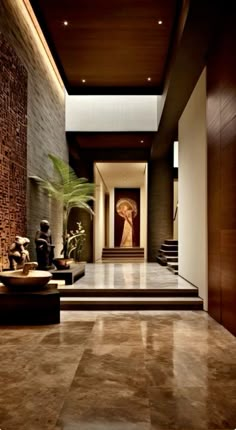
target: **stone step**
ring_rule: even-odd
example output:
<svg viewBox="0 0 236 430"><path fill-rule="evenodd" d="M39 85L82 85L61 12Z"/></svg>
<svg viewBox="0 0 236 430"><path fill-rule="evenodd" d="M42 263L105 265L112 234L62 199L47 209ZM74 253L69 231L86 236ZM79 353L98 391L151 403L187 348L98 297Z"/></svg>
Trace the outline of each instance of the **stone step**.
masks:
<svg viewBox="0 0 236 430"><path fill-rule="evenodd" d="M173 250L163 249L161 246L160 251L160 253L164 255L165 256L178 256L178 250Z"/></svg>
<svg viewBox="0 0 236 430"><path fill-rule="evenodd" d="M172 262L168 261L167 264L167 266L175 270L178 269L178 261L176 262Z"/></svg>
<svg viewBox="0 0 236 430"><path fill-rule="evenodd" d="M163 258L166 258L167 262L177 262L178 264L178 256L167 256Z"/></svg>
<svg viewBox="0 0 236 430"><path fill-rule="evenodd" d="M134 262L135 263L143 263L144 261L144 257L137 256L137 257L132 256L118 257L120 256L114 257L114 256L109 257L105 256L107 257L102 257L102 263L130 263Z"/></svg>
<svg viewBox="0 0 236 430"><path fill-rule="evenodd" d="M178 240L170 239L166 239L164 242L165 244L174 245L178 245Z"/></svg>
<svg viewBox="0 0 236 430"><path fill-rule="evenodd" d="M167 259L163 256L162 255L158 255L156 258L157 261L160 265L165 266L167 265Z"/></svg>
<svg viewBox="0 0 236 430"><path fill-rule="evenodd" d="M110 250L103 250L104 255L105 254L123 254L130 253L135 254L133 253L138 254L143 254L144 252L144 250L140 250L134 249L135 250L129 249L120 250L118 249L114 249Z"/></svg>
<svg viewBox="0 0 236 430"><path fill-rule="evenodd" d="M168 270L170 270L173 274L178 275L178 268L174 268L169 266L168 264L167 266Z"/></svg>
<svg viewBox="0 0 236 430"><path fill-rule="evenodd" d="M203 310L203 299L196 297L156 297L158 298L150 297L80 297L69 297L71 298L61 297L60 302L61 310Z"/></svg>
<svg viewBox="0 0 236 430"><path fill-rule="evenodd" d="M115 247L113 248L103 248L103 253L124 253L128 252L135 253L144 253L144 248L134 247Z"/></svg>
<svg viewBox="0 0 236 430"><path fill-rule="evenodd" d="M144 262L144 248L136 247L115 247L113 248L103 248L102 257L102 262L106 263L113 262L123 263L124 262Z"/></svg>
<svg viewBox="0 0 236 430"><path fill-rule="evenodd" d="M109 254L110 253L104 254L102 254L103 259L104 258L108 258L106 257L111 258L109 257L113 258L120 257L118 258L134 257L139 257L139 258L144 256L144 254L133 253L129 252L128 254L128 252L123 254L121 253L122 254L117 253L113 253Z"/></svg>
<svg viewBox="0 0 236 430"><path fill-rule="evenodd" d="M164 243L161 245L161 249L169 251L173 250L171 251L178 251L178 245L172 244L168 244Z"/></svg>
<svg viewBox="0 0 236 430"><path fill-rule="evenodd" d="M195 286L181 287L173 288L175 287L155 288L144 289L138 288L110 288L80 288L65 286L59 286L58 289L60 292L60 297L84 297L82 298L91 297L104 297L108 298L119 297L158 297L198 297L198 290Z"/></svg>

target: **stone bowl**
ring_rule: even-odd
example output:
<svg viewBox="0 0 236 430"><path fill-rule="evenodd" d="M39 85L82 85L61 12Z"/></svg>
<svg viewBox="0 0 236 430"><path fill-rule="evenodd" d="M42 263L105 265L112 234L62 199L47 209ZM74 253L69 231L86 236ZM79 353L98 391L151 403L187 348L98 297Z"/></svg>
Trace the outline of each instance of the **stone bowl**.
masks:
<svg viewBox="0 0 236 430"><path fill-rule="evenodd" d="M70 269L70 264L73 263L74 260L70 258L56 258L54 259L53 260L53 264L56 266L57 270L65 270Z"/></svg>
<svg viewBox="0 0 236 430"><path fill-rule="evenodd" d="M50 272L37 270L30 270L28 275L24 275L22 269L18 269L20 270L8 271L0 272L0 280L6 287L15 289L28 290L38 290L43 288L49 281L52 277L52 274Z"/></svg>

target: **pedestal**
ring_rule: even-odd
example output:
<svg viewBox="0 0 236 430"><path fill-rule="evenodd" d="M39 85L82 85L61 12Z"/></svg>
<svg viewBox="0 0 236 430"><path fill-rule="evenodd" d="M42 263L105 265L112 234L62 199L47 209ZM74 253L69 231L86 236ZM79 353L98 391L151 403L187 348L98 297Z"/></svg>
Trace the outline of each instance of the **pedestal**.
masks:
<svg viewBox="0 0 236 430"><path fill-rule="evenodd" d="M0 287L0 324L5 325L19 325L17 324L27 325L56 324L60 322L60 294L56 287L58 285L51 285L37 291L21 291L11 290L3 286Z"/></svg>
<svg viewBox="0 0 236 430"><path fill-rule="evenodd" d="M53 279L58 280L65 280L65 284L67 285L71 285L75 282L85 274L85 263L73 263L70 265L70 269L60 270L51 270L52 276L53 274Z"/></svg>

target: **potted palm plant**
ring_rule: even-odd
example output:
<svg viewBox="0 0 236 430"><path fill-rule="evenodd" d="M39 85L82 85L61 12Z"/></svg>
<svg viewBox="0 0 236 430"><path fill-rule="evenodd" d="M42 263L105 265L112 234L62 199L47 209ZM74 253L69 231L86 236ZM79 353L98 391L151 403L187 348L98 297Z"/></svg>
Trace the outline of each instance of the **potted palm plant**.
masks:
<svg viewBox="0 0 236 430"><path fill-rule="evenodd" d="M85 239L86 234L80 222L78 224L78 229L74 232L72 231L68 232L68 220L71 209L75 207L82 209L89 213L92 217L94 213L91 206L87 203L94 200L95 183L89 183L86 178L79 178L69 164L51 154L47 155L52 162L55 174L54 179L43 179L37 176L30 177L33 179L46 191L50 197L62 203L63 207L63 248L61 252L64 256L64 261L59 261L63 259L54 259L57 269L61 264L64 269L66 267L67 259L73 256L78 256L79 248L81 251L81 247Z"/></svg>

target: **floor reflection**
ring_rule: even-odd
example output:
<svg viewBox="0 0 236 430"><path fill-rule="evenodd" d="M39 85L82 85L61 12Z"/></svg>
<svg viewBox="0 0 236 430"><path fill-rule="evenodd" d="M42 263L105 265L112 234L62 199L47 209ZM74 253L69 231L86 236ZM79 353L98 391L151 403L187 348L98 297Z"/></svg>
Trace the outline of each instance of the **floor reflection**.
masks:
<svg viewBox="0 0 236 430"><path fill-rule="evenodd" d="M166 268L154 263L107 263L103 264L101 263L94 264L86 264L85 276L79 279L71 288L90 289L149 289L162 288L166 289L173 288L182 288L186 289L193 288L188 282L170 272Z"/></svg>
<svg viewBox="0 0 236 430"><path fill-rule="evenodd" d="M60 325L41 327L6 327L1 329L0 353L1 357L0 380L1 385L0 400L0 427L5 430L153 430L171 429L186 430L228 430L236 428L236 340L232 335L208 316L206 312L144 311L142 312L62 312L62 321Z"/></svg>

